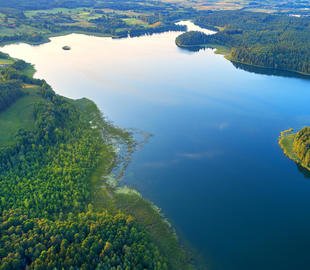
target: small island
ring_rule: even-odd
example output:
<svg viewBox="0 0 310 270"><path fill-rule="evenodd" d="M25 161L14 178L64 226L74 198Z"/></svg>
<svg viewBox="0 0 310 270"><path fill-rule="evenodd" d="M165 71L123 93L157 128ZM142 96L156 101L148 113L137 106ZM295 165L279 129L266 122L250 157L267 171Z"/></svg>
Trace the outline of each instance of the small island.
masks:
<svg viewBox="0 0 310 270"><path fill-rule="evenodd" d="M63 46L62 49L65 50L71 50L71 47L66 45L67 46Z"/></svg>
<svg viewBox="0 0 310 270"><path fill-rule="evenodd" d="M279 144L283 151L285 155L304 168L310 171L310 127L305 127L296 133L295 134L292 128L281 132L279 139Z"/></svg>

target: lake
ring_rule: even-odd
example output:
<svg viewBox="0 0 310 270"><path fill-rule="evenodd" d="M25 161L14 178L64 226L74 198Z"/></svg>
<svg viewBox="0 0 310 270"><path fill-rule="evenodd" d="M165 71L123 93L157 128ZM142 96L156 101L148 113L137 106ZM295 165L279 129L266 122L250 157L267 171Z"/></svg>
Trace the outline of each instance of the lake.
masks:
<svg viewBox="0 0 310 270"><path fill-rule="evenodd" d="M310 179L294 163L284 156L277 143L278 136L282 130L292 127L298 129L310 123L310 80L257 74L238 69L222 56L209 49L193 52L183 51L175 46L176 32L122 39L115 39L74 34L52 38L50 43L37 46L19 44L4 46L3 51L34 64L37 70L36 77L46 79L59 94L73 98L87 97L95 101L107 118L122 127L139 129L153 135L145 146L135 153L122 182L135 188L160 207L177 230L182 239L199 252L211 270L305 270L310 268ZM64 45L71 46L71 51L61 50Z"/></svg>

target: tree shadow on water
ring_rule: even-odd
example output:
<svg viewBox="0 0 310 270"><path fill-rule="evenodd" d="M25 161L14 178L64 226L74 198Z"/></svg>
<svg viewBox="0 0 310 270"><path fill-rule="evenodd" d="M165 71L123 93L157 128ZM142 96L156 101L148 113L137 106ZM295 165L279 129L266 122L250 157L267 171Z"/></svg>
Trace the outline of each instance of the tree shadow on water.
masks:
<svg viewBox="0 0 310 270"><path fill-rule="evenodd" d="M270 68L258 67L246 64L239 63L237 62L231 61L232 63L237 69L241 69L248 72L257 74L273 76L287 77L304 79L306 80L310 80L310 76L301 74L294 72L282 70L274 69Z"/></svg>
<svg viewBox="0 0 310 270"><path fill-rule="evenodd" d="M310 179L310 171L298 164L297 163L297 167L300 172L304 175L304 178L309 179Z"/></svg>

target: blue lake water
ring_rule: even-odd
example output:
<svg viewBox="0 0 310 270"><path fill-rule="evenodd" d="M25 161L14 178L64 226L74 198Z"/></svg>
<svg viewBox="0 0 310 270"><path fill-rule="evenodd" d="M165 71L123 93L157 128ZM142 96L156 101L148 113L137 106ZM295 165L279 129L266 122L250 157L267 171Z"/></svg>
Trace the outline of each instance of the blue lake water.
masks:
<svg viewBox="0 0 310 270"><path fill-rule="evenodd" d="M310 124L310 80L253 74L236 68L222 56L209 49L193 53L181 50L175 46L174 39L180 33L165 33L156 35L116 40L75 34L52 38L50 43L34 46L23 44L4 46L4 51L35 64L37 70L36 77L46 79L59 94L74 98L87 97L95 101L107 117L121 127L136 128L154 135L142 149L136 152L124 178L124 183L137 189L161 208L183 238L202 255L211 270L310 270L310 180L298 169L296 165L282 154L277 142L280 131L292 127L297 129ZM65 51L60 48L65 45L71 46L72 51Z"/></svg>

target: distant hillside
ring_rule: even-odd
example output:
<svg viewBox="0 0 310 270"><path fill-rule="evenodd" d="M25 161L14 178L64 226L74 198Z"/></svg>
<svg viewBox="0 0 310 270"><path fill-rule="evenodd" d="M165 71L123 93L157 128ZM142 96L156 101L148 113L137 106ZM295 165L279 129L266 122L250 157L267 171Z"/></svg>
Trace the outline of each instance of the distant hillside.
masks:
<svg viewBox="0 0 310 270"><path fill-rule="evenodd" d="M97 1L95 0L81 0L77 1L71 0L12 0L8 1L4 0L0 0L0 6L2 7L15 8L25 10L30 10L45 9L56 8L60 7L64 8L85 7L94 5Z"/></svg>

